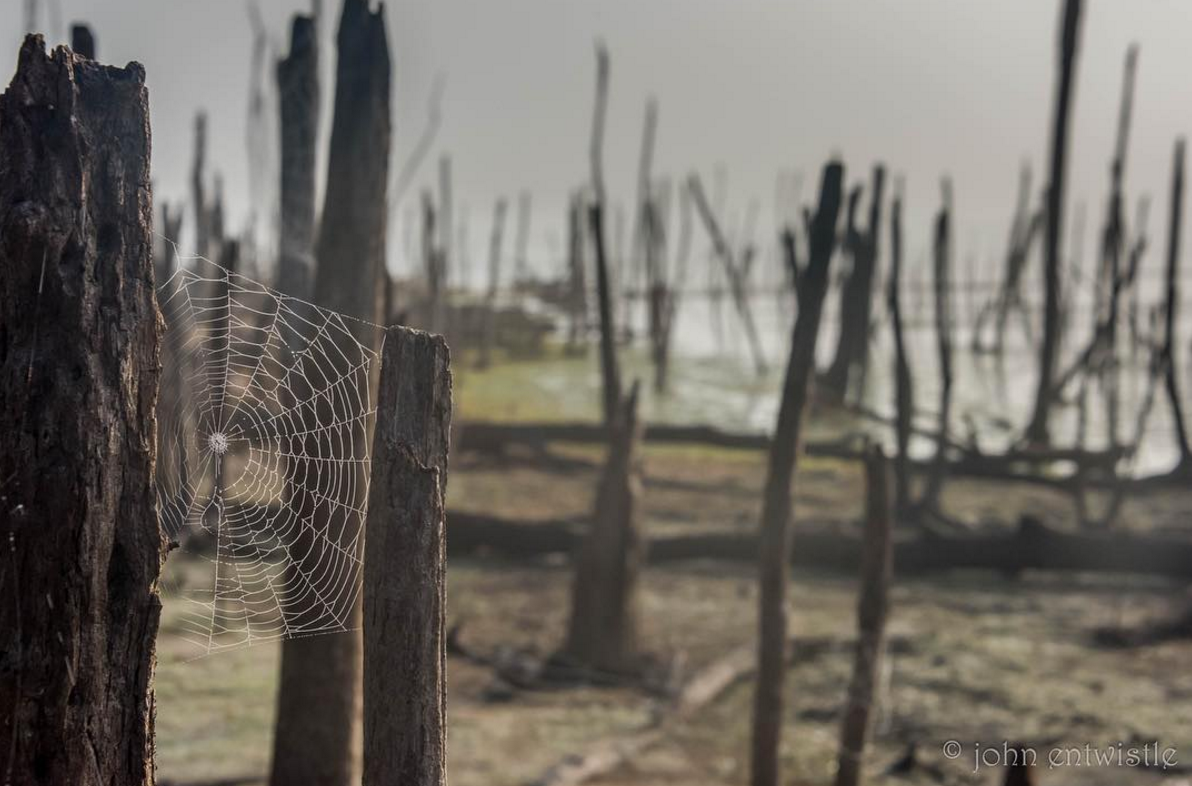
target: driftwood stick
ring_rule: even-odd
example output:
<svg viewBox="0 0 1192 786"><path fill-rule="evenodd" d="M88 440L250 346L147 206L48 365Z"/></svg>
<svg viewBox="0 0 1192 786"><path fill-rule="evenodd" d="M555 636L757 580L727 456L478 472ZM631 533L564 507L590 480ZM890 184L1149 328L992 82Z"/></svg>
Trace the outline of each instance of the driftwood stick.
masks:
<svg viewBox="0 0 1192 786"><path fill-rule="evenodd" d="M444 786L446 737L445 610L445 499L451 411L451 378L448 348L441 337L395 326L385 333L365 539L363 600L364 734L363 782L365 786Z"/></svg>
<svg viewBox="0 0 1192 786"><path fill-rule="evenodd" d="M884 650L889 585L891 581L893 562L889 478L889 465L880 447L874 447L865 458L867 508L861 558L861 589L858 604L858 636L852 677L848 691L835 786L857 786L862 780L864 750L868 739Z"/></svg>
<svg viewBox="0 0 1192 786"><path fill-rule="evenodd" d="M792 483L802 436L802 420L813 377L815 352L830 264L836 241L836 227L841 199L843 165L832 161L823 168L818 209L813 223L808 264L803 279L774 440L770 452L760 527L758 676L753 709L751 775L752 786L779 786L779 743L783 716L784 648L787 637L786 599L791 545Z"/></svg>

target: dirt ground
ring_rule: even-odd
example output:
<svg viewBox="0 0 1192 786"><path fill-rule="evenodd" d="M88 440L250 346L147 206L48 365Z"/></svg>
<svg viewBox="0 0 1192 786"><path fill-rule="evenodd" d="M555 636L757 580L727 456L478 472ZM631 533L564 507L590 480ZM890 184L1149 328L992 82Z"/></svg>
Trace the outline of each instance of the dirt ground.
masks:
<svg viewBox="0 0 1192 786"><path fill-rule="evenodd" d="M1176 614L1187 601L1186 586L1147 577L1030 573L1014 578L985 573L955 572L897 581L892 596L891 638L878 721L866 768L874 782L991 783L1002 776L996 767L976 767L975 749L1017 740L1037 748L1045 766L1038 782L1049 784L1147 783L1165 776L1192 782L1192 639L1133 649L1105 648L1093 640L1097 629L1138 626ZM449 776L454 786L501 786L527 783L552 764L603 739L631 732L648 721L658 699L627 687L512 691L489 670L454 657L449 660ZM159 777L163 783L198 784L229 777L257 784L268 770L278 646L261 645L187 662L172 604L168 603L159 646L157 701ZM797 661L788 674L789 703L783 753L790 783L830 783L855 627L856 582L853 576L798 570L789 596L794 637L816 645L814 655ZM754 638L756 587L749 565L705 561L648 567L644 579L645 646L680 675L689 675ZM461 621L468 645L482 651L546 656L562 641L570 577L565 554L529 564L477 557L451 560L448 576L449 623ZM755 452L649 445L645 451L644 524L649 534L750 529L756 525L765 456ZM449 487L449 507L526 520L581 516L589 509L601 450L590 446L558 446L555 452L578 461L546 463L527 457L455 456ZM739 784L747 780L751 683L744 681L601 784L608 786ZM1038 513L1056 527L1074 526L1070 500L1050 490L960 480L948 486L944 503L952 515L974 528L1009 527L1023 510ZM796 520L849 522L861 514L860 468L846 461L805 460L796 481ZM1046 766L1052 747L1138 745L1153 742L1175 749L1179 766L1168 770L1110 766ZM1139 529L1179 530L1192 506L1190 494L1165 493L1129 502L1123 519ZM905 773L890 772L913 744L918 764ZM942 746L951 739L961 743L961 757L949 760Z"/></svg>

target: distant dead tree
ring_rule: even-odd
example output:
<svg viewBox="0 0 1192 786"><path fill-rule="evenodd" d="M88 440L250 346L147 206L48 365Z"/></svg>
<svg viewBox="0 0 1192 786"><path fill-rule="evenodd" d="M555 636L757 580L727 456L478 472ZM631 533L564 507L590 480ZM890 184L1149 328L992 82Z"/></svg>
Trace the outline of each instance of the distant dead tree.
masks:
<svg viewBox="0 0 1192 786"><path fill-rule="evenodd" d="M651 198L647 208L646 253L647 290L649 301L649 330L651 357L654 368L654 387L657 392L666 393L669 385L669 365L672 336L691 248L692 220L691 197L686 186L678 189L680 225L673 267L667 267L666 236L660 215L663 211L657 198Z"/></svg>
<svg viewBox="0 0 1192 786"><path fill-rule="evenodd" d="M852 674L846 700L835 786L858 786L863 780L864 751L869 737L884 657L889 590L893 569L891 498L889 486L889 463L879 446L874 446L865 454L866 498L866 514L861 557L861 579L857 610L858 634Z"/></svg>
<svg viewBox="0 0 1192 786"><path fill-rule="evenodd" d="M584 254L585 243L584 222L585 209L582 190L577 190L570 198L568 204L568 243L567 270L568 292L567 300L569 317L567 345L574 350L579 348L587 331L588 308L587 303L587 281Z"/></svg>
<svg viewBox="0 0 1192 786"><path fill-rule="evenodd" d="M640 667L638 578L645 561L646 544L638 524L641 489L640 445L643 428L638 416L639 385L635 382L621 404L609 429L608 451L596 494L592 518L587 534L580 542L576 551L569 620L565 645L555 661L565 666L577 666L610 674L635 674Z"/></svg>
<svg viewBox="0 0 1192 786"><path fill-rule="evenodd" d="M1008 239L1004 269L1000 288L992 303L984 309L978 317L972 340L974 349L979 351L989 348L999 357L1003 357L1009 319L1013 312L1021 317L1023 330L1028 340L1033 339L1030 315L1022 296L1022 276L1030 256L1030 251L1038 234L1046 219L1045 210L1033 212L1030 207L1032 174L1029 162L1024 162L1020 171L1017 201ZM994 339L991 347L987 347L981 343L986 321L990 315L994 320Z"/></svg>
<svg viewBox="0 0 1192 786"><path fill-rule="evenodd" d="M604 212L606 199L603 176L603 143L609 84L609 56L603 43L598 43L596 49L597 68L596 75L596 91L592 127L590 154L592 200L588 207L588 222L592 240L597 283L602 381L602 395L604 423L611 428L618 417L618 411L622 405L622 392L615 340L614 296L606 250Z"/></svg>
<svg viewBox="0 0 1192 786"><path fill-rule="evenodd" d="M443 286L442 276L444 271L442 256L442 249L439 245L439 232L436 226L437 219L434 198L430 191L426 190L422 195L421 205L422 209L422 256L427 293L422 327L431 333L442 330L440 323L442 312Z"/></svg>
<svg viewBox="0 0 1192 786"><path fill-rule="evenodd" d="M532 211L532 196L529 191L524 190L519 193L517 203L517 221L514 248L514 255L515 283L524 283L531 278L528 259Z"/></svg>
<svg viewBox="0 0 1192 786"><path fill-rule="evenodd" d="M1179 264L1183 210L1185 142L1182 137L1176 140L1173 155L1167 261L1165 277L1166 301L1164 312L1164 335L1161 353L1165 370L1165 387L1172 411L1175 435L1180 455L1178 471L1187 473L1192 467L1192 450L1189 445L1189 438L1181 400L1176 345L1180 297L1179 280Z"/></svg>
<svg viewBox="0 0 1192 786"><path fill-rule="evenodd" d="M314 242L316 223L316 168L320 104L318 38L315 18L296 14L292 20L289 55L277 61L275 72L279 99L280 185L280 251L278 263L277 284L279 291L300 298L309 298L315 269Z"/></svg>
<svg viewBox="0 0 1192 786"><path fill-rule="evenodd" d="M1111 448L1118 445L1120 387L1119 326L1124 313L1123 299L1136 284L1140 262L1146 247L1145 230L1148 201L1144 198L1140 200L1133 245L1126 237L1124 179L1138 47L1131 45L1126 54L1116 142L1110 168L1111 180L1106 215L1102 230L1099 263L1097 271L1097 298L1094 311L1094 328L1092 337L1073 365L1060 375L1055 387L1057 398L1075 377L1082 376L1097 382L1105 399L1107 431ZM1082 397L1087 389L1087 381L1082 381Z"/></svg>
<svg viewBox="0 0 1192 786"><path fill-rule="evenodd" d="M843 165L831 161L823 170L817 211L811 223L808 264L796 274L800 281L798 312L792 335L789 358L768 465L760 527L758 669L753 706L751 786L779 786L779 745L783 720L785 656L788 625L786 603L792 541L792 483L802 437L802 419L815 372L814 358L829 270L836 241L836 227L841 200Z"/></svg>
<svg viewBox="0 0 1192 786"><path fill-rule="evenodd" d="M207 114L199 110L194 119L194 149L191 172L191 198L194 215L195 237L195 254L208 259L211 252L212 218L206 192L205 173L207 140Z"/></svg>
<svg viewBox="0 0 1192 786"><path fill-rule="evenodd" d="M955 324L952 315L951 292L952 242L951 231L951 183L946 177L941 184L941 207L935 222L933 253L933 277L935 304L935 323L940 373L940 381L937 447L932 469L922 501L923 508L930 511L938 511L940 494L947 470L947 458L952 398L953 370L952 331Z"/></svg>
<svg viewBox="0 0 1192 786"><path fill-rule="evenodd" d="M31 34L20 48L15 78L0 98L0 352L0 589L0 724L6 739L0 746L0 779L13 786L96 783L147 786L153 782L155 642L162 610L156 587L167 548L158 525L154 480L160 329L154 291L149 112L144 68L134 62L125 68L105 67L60 48L47 56L43 37Z"/></svg>
<svg viewBox="0 0 1192 786"><path fill-rule="evenodd" d="M497 299L499 288L504 226L507 210L507 201L503 197L496 200L491 228L488 272L488 281L485 299L485 310L484 315L486 326L482 333L478 361L479 366L483 368L491 364L492 346L495 340Z"/></svg>
<svg viewBox="0 0 1192 786"><path fill-rule="evenodd" d="M896 185L891 211L890 229L891 233L891 263L887 294L887 307L890 317L894 349L894 369L896 404L895 432L898 451L894 462L895 474L895 507L900 517L909 513L911 505L910 474L910 459L909 450L914 409L913 381L907 353L901 304L902 247L901 211L902 207L901 185Z"/></svg>
<svg viewBox="0 0 1192 786"><path fill-rule="evenodd" d="M90 27L84 23L75 23L71 25L71 48L75 53L92 60L96 60L96 40Z"/></svg>
<svg viewBox="0 0 1192 786"><path fill-rule="evenodd" d="M446 541L445 500L452 401L449 352L444 338L401 327L391 327L384 341L366 526L363 574L363 786L446 786L446 648L445 629Z"/></svg>
<svg viewBox="0 0 1192 786"><path fill-rule="evenodd" d="M319 305L356 319L350 326L355 338L366 347L377 347L378 336L372 325L380 318L381 292L386 236L386 197L390 143L390 59L383 11L371 11L368 0L344 0L337 38L338 57L335 96L322 224L316 247L317 267L312 298ZM359 781L361 674L361 638L358 632L287 640L282 658L271 784L316 783L343 786ZM359 628L360 607L357 602L345 628ZM362 476L354 488L364 490L368 480ZM358 508L365 504L365 499L345 501ZM325 416L341 420L343 413L328 412ZM356 470L363 475L363 461Z"/></svg>
<svg viewBox="0 0 1192 786"><path fill-rule="evenodd" d="M452 158L444 153L439 160L438 245L438 258L439 270L437 274L441 290L445 294L452 279L452 268L456 266L453 254L453 246L455 227L455 217ZM439 326L439 331L445 331L445 326Z"/></svg>
<svg viewBox="0 0 1192 786"><path fill-rule="evenodd" d="M692 173L688 180L688 191L708 233L715 257L719 260L729 284L735 306L742 323L758 376L764 376L768 371L759 335L754 322L746 285L746 276L744 259L739 261L708 201L698 174ZM748 249L744 257L748 258L752 251Z"/></svg>
<svg viewBox="0 0 1192 786"><path fill-rule="evenodd" d="M619 284L624 292L650 286L649 253L658 250L649 248L650 215L654 184L652 178L652 172L658 121L658 101L652 96L647 99L644 115L642 139L639 158L631 249L632 267L627 271L618 270ZM652 326L650 321L652 306L647 292L646 306L647 324Z"/></svg>
<svg viewBox="0 0 1192 786"><path fill-rule="evenodd" d="M1043 336L1039 365L1039 373L1033 411L1025 436L1029 444L1044 446L1050 442L1050 415L1054 393L1053 383L1059 348L1061 292L1061 244L1069 120L1074 82L1075 63L1079 37L1079 26L1083 0L1064 0L1059 47L1059 67L1054 108L1047 193L1046 227L1043 266L1045 294Z"/></svg>
<svg viewBox="0 0 1192 786"><path fill-rule="evenodd" d="M857 226L856 215L861 190L858 186L849 196L844 249L851 261L852 267L841 291L840 308L840 329L834 359L823 379L825 393L841 403L848 393L851 381L863 374L867 360L872 311L872 299L879 246L881 215L885 176L884 167L880 163L873 168L868 226L863 230Z"/></svg>

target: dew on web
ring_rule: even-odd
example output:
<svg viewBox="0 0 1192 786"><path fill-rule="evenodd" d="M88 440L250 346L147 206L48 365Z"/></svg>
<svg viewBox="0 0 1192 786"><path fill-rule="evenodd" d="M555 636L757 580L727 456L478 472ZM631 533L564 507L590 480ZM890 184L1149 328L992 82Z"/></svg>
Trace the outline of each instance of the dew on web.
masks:
<svg viewBox="0 0 1192 786"><path fill-rule="evenodd" d="M350 617L358 595L373 409L368 378L379 356L356 337L372 327L278 292L198 257L159 286L158 301L165 321L159 403L158 510L164 535L181 546L188 571L166 601L184 604L178 627L200 655L271 640L349 630L357 624Z"/></svg>

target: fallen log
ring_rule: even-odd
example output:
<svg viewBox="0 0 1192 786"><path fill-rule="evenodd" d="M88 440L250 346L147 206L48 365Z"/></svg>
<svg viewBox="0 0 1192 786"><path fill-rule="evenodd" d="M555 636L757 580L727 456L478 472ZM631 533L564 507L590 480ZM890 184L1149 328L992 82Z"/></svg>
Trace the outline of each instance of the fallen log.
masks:
<svg viewBox="0 0 1192 786"><path fill-rule="evenodd" d="M901 575L923 574L956 569L990 570L1010 574L1031 570L1124 573L1139 573L1183 579L1192 578L1192 540L1146 536L1121 532L1076 533L1054 530L1027 516L1017 528L1009 532L968 536L940 534L930 530L896 539L893 549L896 568ZM452 556L490 552L518 560L570 552L583 531L583 523L572 521L513 522L484 514L448 511L447 553ZM647 556L652 563L710 559L738 562L754 562L759 545L754 533L725 532L661 537L651 540ZM798 533L798 545L792 557L792 566L854 573L859 568L862 543L857 535L811 525Z"/></svg>
<svg viewBox="0 0 1192 786"><path fill-rule="evenodd" d="M1047 473L1039 469L1054 464L1072 464L1077 472L1110 472L1123 454L1121 450L1093 451L1069 448L1014 449L1003 454L987 454L954 444L949 446L949 452L958 455L946 465L949 476L1020 482L1064 489L1070 487L1075 479L1073 474ZM601 444L606 443L606 432L600 424L581 422L535 422L503 423L487 421L470 421L461 426L459 451L502 454L515 445L542 452L552 443ZM645 427L644 440L651 443L696 444L727 449L761 451L769 449L770 437L763 433L732 432L710 426L653 424ZM846 438L805 443L804 452L811 457L861 461L864 457L861 440ZM931 461L910 460L910 468L919 472L930 471L933 465Z"/></svg>

